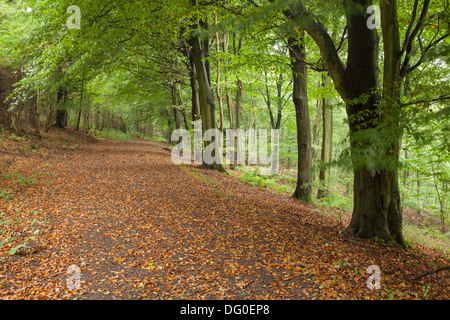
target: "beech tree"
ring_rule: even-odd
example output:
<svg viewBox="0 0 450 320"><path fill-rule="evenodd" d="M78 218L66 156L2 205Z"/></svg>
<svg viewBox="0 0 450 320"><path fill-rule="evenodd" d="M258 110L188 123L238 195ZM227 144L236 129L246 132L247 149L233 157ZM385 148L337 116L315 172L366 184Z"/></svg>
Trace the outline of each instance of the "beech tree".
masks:
<svg viewBox="0 0 450 320"><path fill-rule="evenodd" d="M199 104L203 130L203 133L211 129L216 129L215 108L215 99L213 90L211 84L211 76L209 64L205 59L209 52L208 40L202 40L200 36L200 26L207 29L208 25L206 21L198 17L193 26L193 31L189 41L192 51L192 58L198 84ZM208 165L208 166L214 169L224 171L222 164L216 163ZM192 7L198 7L198 0L189 0ZM211 141L215 146L214 150L218 150L219 141L213 140L215 141Z"/></svg>
<svg viewBox="0 0 450 320"><path fill-rule="evenodd" d="M68 1L29 0L18 3L14 19L8 18L9 38L2 37L0 44L7 44L2 52L27 72L16 90L38 92L42 102L48 100L40 115L47 115L47 124L53 123L55 116L62 127L67 119L64 109L56 111L55 105L79 96L82 102L69 104L78 117L71 117L79 128L83 100L93 101L95 130L118 127L112 124L126 121L124 114L128 113L128 120L141 129L157 124L167 138L173 128L193 127L186 119L203 120L203 132L216 128L218 119L220 130L265 127L280 128L290 141L286 155L298 161L298 175L294 197L310 202L314 183L312 177L311 132L309 116L314 110L308 102L307 84L322 82L326 87L330 78L344 104L348 124L353 184L353 216L347 231L357 236L374 238L404 246L399 181L400 151L404 129L419 104L424 108L448 99L448 75L439 75L438 66L433 74L426 71L434 58L448 64L449 30L448 1L414 0L407 3L398 1L347 0L339 1L325 0L307 1L296 0L208 1L142 1L136 2L87 0L79 3L82 14L81 29L69 29L66 25ZM327 181L327 165L331 163L332 111L326 98L323 103L322 167L320 180ZM373 4L380 4L381 18L377 27L373 27ZM307 72L318 66L329 74L322 77ZM434 157L431 170L438 172L441 166ZM191 117L186 112L186 103L192 100ZM321 60L316 64L307 61L311 56ZM318 198L326 196L326 190L320 189ZM282 46L284 54L273 54ZM292 99L288 99L284 92L292 92ZM221 165L212 165L216 169L223 170ZM442 188L436 179L435 189ZM422 86L414 88L414 82L419 82ZM266 112L265 103L273 112ZM421 169L420 176L428 169Z"/></svg>
<svg viewBox="0 0 450 320"><path fill-rule="evenodd" d="M291 35L288 39L289 45L289 49L292 60L293 81L294 83L293 94L293 98L296 114L297 131L298 157L298 172L296 189L293 196L298 199L308 202L311 202L312 162L311 131L308 105L307 82L306 53L305 48L304 33L302 29L298 38Z"/></svg>
<svg viewBox="0 0 450 320"><path fill-rule="evenodd" d="M333 108L331 100L329 94L325 93L325 97L323 97L322 102L322 119L323 123L322 138L322 143L320 165L320 172L319 176L320 182L317 198L320 199L328 196L329 192L329 187L328 185L329 181L332 157L333 131ZM322 74L322 85L325 90L330 84L331 80L326 74Z"/></svg>
<svg viewBox="0 0 450 320"><path fill-rule="evenodd" d="M354 178L354 208L351 222L347 229L351 233L359 237L374 238L404 246L406 245L402 233L402 212L398 179L398 169L399 149L402 130L400 119L402 113L400 91L404 77L418 67L424 59L420 59L412 68L409 64L413 54L413 42L418 40L419 34L431 24L425 22L431 20L429 13L430 0L426 0L419 7L419 0L415 1L410 20L402 43L400 37L397 0L380 1L383 54L383 79L380 79L379 61L380 45L377 29L368 27L368 21L371 16L367 9L374 4L373 0L344 0L342 4L348 30L348 50L345 64L340 58L333 40L318 19L305 5L301 0L287 2L288 8L283 12L287 16L312 37L319 47L324 59L325 64L338 92L346 104L349 125ZM424 53L450 35L439 29L432 41L426 46L421 46Z"/></svg>

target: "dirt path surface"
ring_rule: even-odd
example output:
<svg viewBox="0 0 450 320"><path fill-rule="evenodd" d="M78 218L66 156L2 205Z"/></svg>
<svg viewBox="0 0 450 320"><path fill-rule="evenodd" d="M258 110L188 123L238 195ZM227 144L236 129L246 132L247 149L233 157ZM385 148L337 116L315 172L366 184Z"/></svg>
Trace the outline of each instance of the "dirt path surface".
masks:
<svg viewBox="0 0 450 320"><path fill-rule="evenodd" d="M0 297L4 299L356 299L448 299L450 281L446 272L412 280L415 275L446 263L437 253L416 249L415 256L403 250L347 236L335 220L320 214L314 207L242 183L233 177L193 166L176 166L171 162L170 153L155 142L87 141L49 155L13 156L5 154L2 160L2 174L12 177L14 170L24 177L26 172L41 172L33 185L12 184L15 179L2 179L2 187L15 189L11 198L0 200L5 226L1 239L15 239L5 242L0 250ZM365 272L370 265L379 265L381 272L382 290L369 290L365 284L369 275ZM80 270L80 286L77 290L76 274L68 275L66 269L75 264ZM27 244L13 255L8 254L18 243L19 238ZM10 223L15 214L18 218L16 224Z"/></svg>

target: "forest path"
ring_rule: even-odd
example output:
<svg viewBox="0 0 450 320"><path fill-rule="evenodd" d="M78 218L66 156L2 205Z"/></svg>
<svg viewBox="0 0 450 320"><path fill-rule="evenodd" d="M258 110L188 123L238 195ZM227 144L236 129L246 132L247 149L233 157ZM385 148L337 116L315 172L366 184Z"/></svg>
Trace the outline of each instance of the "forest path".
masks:
<svg viewBox="0 0 450 320"><path fill-rule="evenodd" d="M42 231L38 245L31 246L28 254L7 257L2 263L5 268L0 274L3 278L0 295L5 298L88 299L295 299L386 298L395 293L406 299L432 294L439 298L449 297L448 280L439 280L438 275L412 282L409 277L431 267L426 263L438 258L429 256L414 257L403 250L380 245L372 241L352 238L343 233L336 220L322 215L312 206L244 184L232 177L198 167L173 165L169 152L153 142L123 141L99 141L82 144L68 155L58 156L45 160L51 163L51 186L24 192L31 205L45 215L50 227ZM368 290L366 269L371 265L380 265L384 290ZM67 270L71 264L80 267L80 288L72 291L66 286ZM434 288L421 293L421 287L431 282Z"/></svg>

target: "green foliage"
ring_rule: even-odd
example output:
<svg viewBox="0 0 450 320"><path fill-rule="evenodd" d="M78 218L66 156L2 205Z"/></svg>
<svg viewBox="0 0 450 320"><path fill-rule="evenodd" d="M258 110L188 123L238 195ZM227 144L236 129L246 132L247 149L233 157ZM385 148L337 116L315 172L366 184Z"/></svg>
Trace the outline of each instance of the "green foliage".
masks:
<svg viewBox="0 0 450 320"><path fill-rule="evenodd" d="M6 189L2 189L0 192L0 198L5 202L7 202L12 196L12 192Z"/></svg>
<svg viewBox="0 0 450 320"><path fill-rule="evenodd" d="M342 196L338 194L334 193L332 193L327 197L323 197L325 198L320 199L320 204L327 207L334 208L341 208L348 211L352 210L353 205L352 200L351 198Z"/></svg>
<svg viewBox="0 0 450 320"><path fill-rule="evenodd" d="M13 133L13 135L12 133L9 137L9 139L14 140L20 142L25 142L26 140L26 138L24 137L20 137Z"/></svg>
<svg viewBox="0 0 450 320"><path fill-rule="evenodd" d="M82 15L81 30L66 28L67 6L75 4L69 0L25 0L0 2L0 64L6 63L22 71L23 75L11 97L13 111L17 110L20 103L40 90L42 104L39 114L50 116L55 108L68 111L70 126L76 126L79 115L83 120L80 129L106 139L127 140L134 138L167 139L174 128L172 88L178 88L180 101L178 109L186 120L188 128L192 128L191 93L189 74L189 38L193 32L200 32L204 39L210 38L210 52L206 59L212 72L211 83L213 88L220 87L224 104L224 128L232 127L226 96L231 97L231 104L235 106L238 91L235 79L242 80L241 115L241 128L271 128L269 105L274 115L280 109L282 116L281 127L280 164L287 169L296 168L298 158L295 111L292 100L292 74L286 41L287 34L296 33L294 24L284 18L282 12L292 1L214 1L193 7L188 3L174 0L114 1L87 0L78 2ZM444 98L450 96L448 58L450 44L448 34L448 4L437 0L430 9L410 56L410 66L422 63L408 78L401 91L401 105L397 105L403 132L395 132L381 106L371 111L363 110L349 117L333 85L323 87L321 83L323 59L312 37L306 36L306 50L308 70L308 96L311 122L318 124L313 130L314 175L316 179L320 162L321 134L320 103L326 97L331 98L334 110L332 180L327 184L331 193L320 204L352 210L352 169L365 167L374 175L384 169L400 167L400 182L404 205L414 209L427 208L443 218L448 218L450 174L450 109ZM342 2L330 0L305 2L313 16L328 30L336 46L340 46L339 56L346 65L347 37L343 37L345 22ZM263 188L273 187L280 192L289 191L296 182L296 172L269 178L259 176L257 170L242 169L242 181ZM398 6L398 20L402 38L408 29L411 17L411 2L400 2ZM404 132L400 163L389 155L392 138ZM23 186L35 185L38 177L24 177L17 172L3 177ZM209 29L193 30L191 26L201 19L209 22ZM61 87L68 91L67 97L56 106L56 93ZM363 95L352 101L359 104L367 101L369 95ZM349 124L356 124L358 131L349 136ZM10 134L9 139L22 142L25 138ZM219 51L215 47L215 32L219 35ZM212 24L217 13L218 25ZM228 39L228 51L223 50ZM220 113L216 104L216 117ZM1 197L9 198L5 192Z"/></svg>
<svg viewBox="0 0 450 320"><path fill-rule="evenodd" d="M35 185L37 182L37 175L28 177L24 176L16 170L13 174L13 177L17 179L16 181L13 181L13 185L14 183L15 185L19 183L23 186L26 187L31 185Z"/></svg>
<svg viewBox="0 0 450 320"><path fill-rule="evenodd" d="M30 237L26 239L25 242L22 243L11 249L7 252L10 255L18 255L23 254L23 250L27 247L30 241L34 239L34 237Z"/></svg>
<svg viewBox="0 0 450 320"><path fill-rule="evenodd" d="M130 134L120 131L112 129L108 130L105 130L98 133L96 134L104 138L111 140L132 140L132 138Z"/></svg>
<svg viewBox="0 0 450 320"><path fill-rule="evenodd" d="M444 234L434 227L429 227L425 228L409 224L404 226L404 231L405 237L409 243L415 243L439 250L445 254L448 254L450 238L450 231Z"/></svg>
<svg viewBox="0 0 450 320"><path fill-rule="evenodd" d="M241 167L237 167L237 169L242 175L239 180L250 185L256 186L261 189L279 193L279 194L288 192L292 192L292 187L290 184L286 185L281 181L286 181L285 177L279 174L275 176L261 176L259 167L256 169L243 166Z"/></svg>
<svg viewBox="0 0 450 320"><path fill-rule="evenodd" d="M257 186L260 188L266 188L267 184L267 176L260 176L259 174L259 170L257 169L250 172L248 171L250 170L246 169L239 168L239 169L242 173L241 181L247 183L251 185Z"/></svg>
<svg viewBox="0 0 450 320"><path fill-rule="evenodd" d="M69 150L77 150L75 149L79 146L69 146L63 145L63 147Z"/></svg>
<svg viewBox="0 0 450 320"><path fill-rule="evenodd" d="M436 216L440 216L441 220L441 224L444 224L450 210L449 194L450 190L450 136L449 123L450 117L445 116L435 117L436 111L440 110L441 106L437 105L435 106L426 108L420 107L416 109L416 116L408 122L406 134L404 140L402 156L402 169L403 173L401 181L406 202L407 201L416 203L415 209L430 209Z"/></svg>

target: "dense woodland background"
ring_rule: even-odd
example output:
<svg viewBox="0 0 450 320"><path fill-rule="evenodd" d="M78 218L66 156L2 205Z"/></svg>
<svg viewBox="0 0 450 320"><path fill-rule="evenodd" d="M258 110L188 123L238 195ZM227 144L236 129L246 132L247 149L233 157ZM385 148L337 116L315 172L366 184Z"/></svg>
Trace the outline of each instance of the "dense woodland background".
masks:
<svg viewBox="0 0 450 320"><path fill-rule="evenodd" d="M258 167L245 166L233 168L243 173L241 180L285 194L289 193L307 202L354 211L354 192L355 170L360 159L373 175L382 174L390 160L383 156L384 141L393 136L398 138L398 154L394 164L404 218L403 227L410 234L426 239L427 234L449 242L450 178L450 114L449 57L450 49L449 0L414 0L381 2L383 21L367 34L379 38L377 56L371 57L379 78L386 82L390 58L398 53L400 81L394 80L398 99L382 99L391 109L359 107L356 112L350 112L350 94L346 97L332 64L333 58L351 66L350 57L365 56L364 46L352 43L352 37L368 37L354 30L357 23L364 25L370 16L364 10L374 2L361 0L345 1L316 1L217 0L209 1L112 1L86 0L75 3L81 8L81 29L68 29L67 24L74 13L65 11L74 1L9 1L0 2L0 126L10 136L40 135L52 126L69 127L98 136L115 139L147 139L168 141L175 128L186 128L192 132L194 120L203 120L205 128L280 129L280 172L274 177L258 177ZM354 132L372 127L379 131L365 131L369 147L357 155L350 130L354 121L367 124ZM386 33L399 34L399 51L390 56ZM388 131L394 127L373 119L389 113L395 114L397 131ZM326 47L332 39L335 58ZM389 90L382 80L378 90ZM390 240L380 234L379 241ZM358 83L349 79L346 84Z"/></svg>

